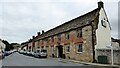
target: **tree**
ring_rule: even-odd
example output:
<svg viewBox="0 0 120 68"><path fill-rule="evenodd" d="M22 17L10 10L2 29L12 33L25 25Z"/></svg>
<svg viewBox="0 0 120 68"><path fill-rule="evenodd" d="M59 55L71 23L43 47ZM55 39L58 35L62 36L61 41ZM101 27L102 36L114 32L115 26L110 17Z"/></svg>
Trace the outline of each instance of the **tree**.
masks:
<svg viewBox="0 0 120 68"><path fill-rule="evenodd" d="M8 41L4 40L1 41L6 45L5 51L10 51L11 49L15 49L14 48Z"/></svg>
<svg viewBox="0 0 120 68"><path fill-rule="evenodd" d="M5 51L10 51L10 45L8 41L4 40L1 41L6 45Z"/></svg>
<svg viewBox="0 0 120 68"><path fill-rule="evenodd" d="M15 47L13 48L16 49L21 46L19 43L11 43L11 46Z"/></svg>

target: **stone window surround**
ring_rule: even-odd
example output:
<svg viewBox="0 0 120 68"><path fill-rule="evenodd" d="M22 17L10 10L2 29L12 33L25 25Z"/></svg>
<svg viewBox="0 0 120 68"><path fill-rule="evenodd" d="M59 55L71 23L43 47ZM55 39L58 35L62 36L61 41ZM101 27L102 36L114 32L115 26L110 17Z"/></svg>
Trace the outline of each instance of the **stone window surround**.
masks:
<svg viewBox="0 0 120 68"><path fill-rule="evenodd" d="M82 27L81 29L77 29L76 32L76 34L77 38L81 38L82 36Z"/></svg>
<svg viewBox="0 0 120 68"><path fill-rule="evenodd" d="M70 45L71 44L67 45L66 46L66 53L70 53L71 48ZM68 45L69 47L69 52L68 49Z"/></svg>
<svg viewBox="0 0 120 68"><path fill-rule="evenodd" d="M82 53L83 53L83 44L81 43L77 44L76 45L76 53L79 53L77 54ZM82 51L80 52L78 52L77 46L78 46L81 45L82 47Z"/></svg>
<svg viewBox="0 0 120 68"><path fill-rule="evenodd" d="M69 40L70 38L69 32L68 31L65 35L66 40Z"/></svg>

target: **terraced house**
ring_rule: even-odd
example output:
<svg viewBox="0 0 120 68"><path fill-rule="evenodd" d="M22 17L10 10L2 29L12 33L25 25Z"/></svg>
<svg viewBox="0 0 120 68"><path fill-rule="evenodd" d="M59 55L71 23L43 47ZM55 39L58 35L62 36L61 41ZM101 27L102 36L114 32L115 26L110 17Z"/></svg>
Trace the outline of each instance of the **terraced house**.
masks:
<svg viewBox="0 0 120 68"><path fill-rule="evenodd" d="M88 62L94 62L96 59L95 54L98 52L94 50L98 48L103 48L107 45L111 45L111 28L104 8L104 3L100 1L99 3L98 1L98 7L90 12L87 13L83 15L73 19L67 22L45 32L43 30L42 33L38 32L38 34L35 38L33 35L33 38L27 42L28 44L27 49L31 51L36 51L38 49L47 49L48 55L48 57L59 57L67 59L71 59L83 61Z"/></svg>

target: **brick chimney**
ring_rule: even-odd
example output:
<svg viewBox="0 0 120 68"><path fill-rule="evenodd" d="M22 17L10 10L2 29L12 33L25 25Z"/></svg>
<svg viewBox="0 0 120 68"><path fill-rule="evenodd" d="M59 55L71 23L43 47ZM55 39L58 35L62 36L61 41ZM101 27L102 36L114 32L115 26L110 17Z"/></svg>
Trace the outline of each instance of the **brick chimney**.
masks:
<svg viewBox="0 0 120 68"><path fill-rule="evenodd" d="M104 8L104 3L101 1L99 1L98 4L98 8Z"/></svg>
<svg viewBox="0 0 120 68"><path fill-rule="evenodd" d="M35 37L36 36L32 36L33 40Z"/></svg>
<svg viewBox="0 0 120 68"><path fill-rule="evenodd" d="M37 36L38 36L42 33L39 32L37 32Z"/></svg>
<svg viewBox="0 0 120 68"><path fill-rule="evenodd" d="M44 32L44 30L42 30L42 35Z"/></svg>

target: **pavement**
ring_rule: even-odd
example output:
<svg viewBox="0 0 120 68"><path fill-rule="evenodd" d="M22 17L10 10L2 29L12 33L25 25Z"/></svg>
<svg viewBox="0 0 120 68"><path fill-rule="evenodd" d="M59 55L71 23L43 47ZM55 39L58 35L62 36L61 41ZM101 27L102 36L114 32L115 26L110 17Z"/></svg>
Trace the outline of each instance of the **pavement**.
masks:
<svg viewBox="0 0 120 68"><path fill-rule="evenodd" d="M83 62L75 60L66 59L62 59L62 62L70 62L82 64L87 65L99 66L110 67L120 68L120 65L117 65L105 64L93 63Z"/></svg>

